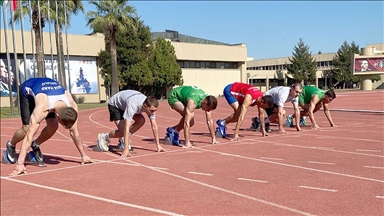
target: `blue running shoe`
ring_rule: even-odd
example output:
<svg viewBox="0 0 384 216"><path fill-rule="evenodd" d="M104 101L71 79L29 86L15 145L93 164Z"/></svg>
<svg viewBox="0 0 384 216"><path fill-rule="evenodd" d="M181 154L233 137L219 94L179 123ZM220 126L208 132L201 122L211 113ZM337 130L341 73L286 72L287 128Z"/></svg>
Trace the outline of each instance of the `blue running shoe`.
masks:
<svg viewBox="0 0 384 216"><path fill-rule="evenodd" d="M300 123L301 126L306 126L307 125L306 121L306 117L304 115L302 118L301 116Z"/></svg>
<svg viewBox="0 0 384 216"><path fill-rule="evenodd" d="M221 134L222 138L225 138L226 136L226 129L223 123L225 120L220 120L220 119L216 121L217 126L218 125L220 136Z"/></svg>
<svg viewBox="0 0 384 216"><path fill-rule="evenodd" d="M167 135L170 139L171 143L174 145L179 145L179 135L177 131L173 128L171 127L169 127L166 129Z"/></svg>

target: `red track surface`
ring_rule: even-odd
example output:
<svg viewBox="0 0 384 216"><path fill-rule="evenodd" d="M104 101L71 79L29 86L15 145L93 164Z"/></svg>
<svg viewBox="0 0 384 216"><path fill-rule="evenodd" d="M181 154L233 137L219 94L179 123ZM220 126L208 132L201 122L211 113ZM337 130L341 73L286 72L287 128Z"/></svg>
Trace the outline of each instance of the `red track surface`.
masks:
<svg viewBox="0 0 384 216"><path fill-rule="evenodd" d="M102 153L92 151L98 133L108 131L115 127L109 120L107 108L80 111L79 121L82 138L89 151L87 152L96 162L92 164L81 166L79 155L66 130L60 127L58 132L41 147L47 167L26 166L29 174L13 177L7 177L15 165L1 164L1 215L142 215L167 214L198 215L384 215L384 139L383 135L384 114L341 112L331 112L332 116L339 127L335 128L330 127L322 111L315 114L321 130L313 132L308 125L302 133L297 132L292 128L287 128L288 135L278 135L274 130L269 137L261 137L260 132L242 131L243 138L238 143L222 138L220 144L210 146L203 112L198 109L192 137L196 147L188 150L173 146L165 146L167 153L156 153L151 130L147 123L133 138L133 145L137 153L125 160L119 158L119 153ZM359 92L342 92L329 107L341 109L372 110L384 111L384 92ZM157 116L161 138L164 134L166 127L176 124L180 116L170 109L166 103L161 103ZM4 151L4 144L20 125L20 119L1 119L1 144ZM232 111L224 99L220 99L218 109L213 112L214 120L225 117ZM250 118L258 113L255 109L250 109L241 128L249 128ZM235 125L231 124L227 127L231 132Z"/></svg>

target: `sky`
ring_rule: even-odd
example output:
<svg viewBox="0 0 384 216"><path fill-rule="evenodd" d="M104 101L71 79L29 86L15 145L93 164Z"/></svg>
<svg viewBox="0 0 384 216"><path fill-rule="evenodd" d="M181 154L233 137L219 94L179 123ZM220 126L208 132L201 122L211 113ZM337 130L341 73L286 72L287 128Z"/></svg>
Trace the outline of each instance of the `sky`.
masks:
<svg viewBox="0 0 384 216"><path fill-rule="evenodd" d="M150 27L152 32L163 32L167 29L177 31L181 34L232 44L245 43L247 47L247 56L256 59L264 59L291 56L294 48L301 37L309 47L311 54L336 52L346 40L349 44L353 41L362 48L375 43L384 43L384 1L129 1L128 4L134 7L144 24ZM75 34L87 34L93 31L86 24L85 14L81 13L72 17L71 25L68 29L68 33ZM85 12L96 9L84 0ZM24 29L30 29L27 22ZM48 26L43 30L48 31ZM16 29L20 28L17 24ZM3 28L3 22L0 27Z"/></svg>

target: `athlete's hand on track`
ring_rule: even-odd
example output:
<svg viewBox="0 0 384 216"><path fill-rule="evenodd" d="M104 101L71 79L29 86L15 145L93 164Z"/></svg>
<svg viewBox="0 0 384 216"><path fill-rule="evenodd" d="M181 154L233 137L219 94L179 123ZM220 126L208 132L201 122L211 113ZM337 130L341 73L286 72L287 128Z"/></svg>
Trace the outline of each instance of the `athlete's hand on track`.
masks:
<svg viewBox="0 0 384 216"><path fill-rule="evenodd" d="M315 126L312 126L312 130L319 130L321 128L317 125L313 125Z"/></svg>
<svg viewBox="0 0 384 216"><path fill-rule="evenodd" d="M82 157L82 161L81 165L83 165L87 163L93 163L93 161L89 156L85 155Z"/></svg>
<svg viewBox="0 0 384 216"><path fill-rule="evenodd" d="M231 141L239 141L240 138L238 134L237 133Z"/></svg>
<svg viewBox="0 0 384 216"><path fill-rule="evenodd" d="M212 145L220 143L215 139L217 138L213 138L212 141Z"/></svg>
<svg viewBox="0 0 384 216"><path fill-rule="evenodd" d="M122 153L120 157L121 158L131 157L132 155L130 153L128 148L125 148Z"/></svg>
<svg viewBox="0 0 384 216"><path fill-rule="evenodd" d="M159 144L157 147L157 152L165 152L165 148L164 150Z"/></svg>
<svg viewBox="0 0 384 216"><path fill-rule="evenodd" d="M278 131L278 134L287 134L287 132L283 129L282 129Z"/></svg>
<svg viewBox="0 0 384 216"><path fill-rule="evenodd" d="M11 171L13 172L8 175L11 176L15 176L25 173L23 174L27 174L26 169L26 167L24 165L20 164L16 164L16 165L13 171Z"/></svg>

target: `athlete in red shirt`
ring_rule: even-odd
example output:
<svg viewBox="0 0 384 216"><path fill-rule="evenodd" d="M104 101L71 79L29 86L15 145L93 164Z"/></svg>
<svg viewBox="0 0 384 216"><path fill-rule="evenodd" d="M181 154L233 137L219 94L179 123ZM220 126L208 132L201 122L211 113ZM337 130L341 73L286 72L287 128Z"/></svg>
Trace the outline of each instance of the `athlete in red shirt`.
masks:
<svg viewBox="0 0 384 216"><path fill-rule="evenodd" d="M225 87L223 93L229 105L233 108L234 112L231 115L224 119L220 119L216 122L219 127L219 131L222 137L226 137L225 129L227 124L230 123L236 122L236 125L233 142L239 140L239 130L242 123L245 115L249 106L253 107L257 105L259 113L260 120L264 121L264 109L273 106L273 98L270 96L264 96L263 92L251 85L245 83L237 82L234 83L230 84ZM263 136L267 136L264 126L264 122L261 122L262 128L262 132Z"/></svg>

